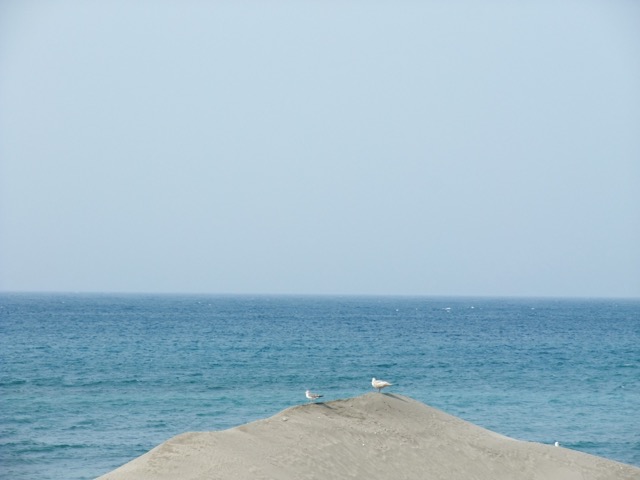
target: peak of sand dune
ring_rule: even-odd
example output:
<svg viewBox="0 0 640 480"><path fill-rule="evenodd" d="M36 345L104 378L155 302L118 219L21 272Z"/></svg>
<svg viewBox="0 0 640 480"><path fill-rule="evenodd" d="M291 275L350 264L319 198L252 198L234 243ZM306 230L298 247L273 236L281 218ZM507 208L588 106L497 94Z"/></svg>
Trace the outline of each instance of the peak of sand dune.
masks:
<svg viewBox="0 0 640 480"><path fill-rule="evenodd" d="M312 403L289 408L272 417L223 431L186 433L171 439L138 458L100 478L104 480L133 479L283 479L392 479L489 480L571 480L640 479L639 468L555 446L518 441L487 430L401 395L371 393L357 397L324 403Z"/></svg>

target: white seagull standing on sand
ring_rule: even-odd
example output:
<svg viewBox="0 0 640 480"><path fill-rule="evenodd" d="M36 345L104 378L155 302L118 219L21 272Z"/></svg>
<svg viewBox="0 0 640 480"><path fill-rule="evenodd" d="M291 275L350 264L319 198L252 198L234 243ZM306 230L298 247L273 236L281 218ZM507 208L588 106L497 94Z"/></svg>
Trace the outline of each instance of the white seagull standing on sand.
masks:
<svg viewBox="0 0 640 480"><path fill-rule="evenodd" d="M305 394L307 399L309 399L309 401L314 401L318 399L319 398L323 397L323 395L313 393L309 390L306 390Z"/></svg>
<svg viewBox="0 0 640 480"><path fill-rule="evenodd" d="M390 386L392 386L392 384L386 381L377 379L374 377L371 382L372 386L377 389L379 393L383 388Z"/></svg>

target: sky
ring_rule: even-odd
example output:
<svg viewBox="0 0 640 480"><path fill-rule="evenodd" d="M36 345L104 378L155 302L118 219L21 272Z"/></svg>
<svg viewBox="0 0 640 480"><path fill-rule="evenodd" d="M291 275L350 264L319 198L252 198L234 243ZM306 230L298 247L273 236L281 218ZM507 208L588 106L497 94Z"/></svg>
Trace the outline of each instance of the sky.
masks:
<svg viewBox="0 0 640 480"><path fill-rule="evenodd" d="M263 294L610 297L640 297L640 3L631 0L503 1L374 1L236 0L171 2L162 0L70 1L6 0L0 3L0 291Z"/></svg>

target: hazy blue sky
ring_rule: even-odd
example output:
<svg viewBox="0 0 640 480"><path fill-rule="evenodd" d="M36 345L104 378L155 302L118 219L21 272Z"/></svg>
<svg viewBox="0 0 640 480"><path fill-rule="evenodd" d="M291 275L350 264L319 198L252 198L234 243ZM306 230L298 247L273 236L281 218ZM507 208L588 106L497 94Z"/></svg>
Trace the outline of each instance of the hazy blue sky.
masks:
<svg viewBox="0 0 640 480"><path fill-rule="evenodd" d="M0 291L50 291L585 296L640 296L640 2L632 1L276 1L3 1L0 5Z"/></svg>

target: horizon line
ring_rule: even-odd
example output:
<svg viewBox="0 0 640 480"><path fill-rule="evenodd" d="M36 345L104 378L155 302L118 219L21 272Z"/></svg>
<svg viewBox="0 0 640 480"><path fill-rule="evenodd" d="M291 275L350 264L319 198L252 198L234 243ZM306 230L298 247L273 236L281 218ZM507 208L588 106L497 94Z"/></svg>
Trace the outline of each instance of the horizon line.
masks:
<svg viewBox="0 0 640 480"><path fill-rule="evenodd" d="M191 296L232 297L322 297L329 298L333 297L352 298L364 297L375 298L421 298L474 299L518 299L559 300L640 300L640 296L606 295L559 295L547 294L543 295L523 294L438 294L418 293L318 293L248 292L212 292L130 291L83 291L61 290L0 290L1 295L9 294L22 295L48 295L127 296L182 296L187 297Z"/></svg>

